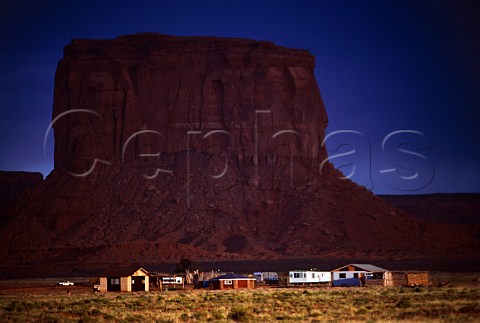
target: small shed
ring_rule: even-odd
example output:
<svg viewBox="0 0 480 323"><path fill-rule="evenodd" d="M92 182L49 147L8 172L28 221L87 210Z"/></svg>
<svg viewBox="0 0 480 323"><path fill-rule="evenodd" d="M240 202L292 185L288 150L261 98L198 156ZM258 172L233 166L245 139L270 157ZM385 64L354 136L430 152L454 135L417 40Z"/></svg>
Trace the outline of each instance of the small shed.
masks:
<svg viewBox="0 0 480 323"><path fill-rule="evenodd" d="M384 282L385 274L388 270L374 265L368 264L349 264L333 270L332 271L332 286L355 286L376 285L383 286Z"/></svg>
<svg viewBox="0 0 480 323"><path fill-rule="evenodd" d="M99 292L106 292L119 291L123 292L140 291L149 291L149 272L142 268L132 271L127 270L109 274L100 278L100 285Z"/></svg>
<svg viewBox="0 0 480 323"><path fill-rule="evenodd" d="M209 280L209 285L210 289L215 290L233 289L248 288L255 288L255 278L232 273L227 273L227 274L213 278Z"/></svg>
<svg viewBox="0 0 480 323"><path fill-rule="evenodd" d="M396 271L394 272L387 272L385 275L385 286L399 286L397 287L406 286L430 286L429 276L428 272L415 271L411 272L402 272Z"/></svg>

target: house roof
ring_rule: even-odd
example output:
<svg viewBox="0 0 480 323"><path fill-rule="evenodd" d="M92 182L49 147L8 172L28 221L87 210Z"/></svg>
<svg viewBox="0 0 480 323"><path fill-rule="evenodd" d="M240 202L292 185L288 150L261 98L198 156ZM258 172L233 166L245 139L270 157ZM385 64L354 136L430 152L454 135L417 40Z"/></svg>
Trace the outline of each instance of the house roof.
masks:
<svg viewBox="0 0 480 323"><path fill-rule="evenodd" d="M102 277L127 277L132 275L137 271L139 270L143 272L147 275L150 276L149 272L145 269L141 267L136 267L130 266L132 267L118 268L112 269L103 274Z"/></svg>
<svg viewBox="0 0 480 323"><path fill-rule="evenodd" d="M236 280L243 279L255 279L249 277L233 273L227 273L227 274L210 279L210 281L227 280L233 280L238 279Z"/></svg>
<svg viewBox="0 0 480 323"><path fill-rule="evenodd" d="M353 266L362 270L369 272L384 272L389 271L385 269L374 265L368 264L348 264L333 270L331 271L343 271L341 270L349 266Z"/></svg>

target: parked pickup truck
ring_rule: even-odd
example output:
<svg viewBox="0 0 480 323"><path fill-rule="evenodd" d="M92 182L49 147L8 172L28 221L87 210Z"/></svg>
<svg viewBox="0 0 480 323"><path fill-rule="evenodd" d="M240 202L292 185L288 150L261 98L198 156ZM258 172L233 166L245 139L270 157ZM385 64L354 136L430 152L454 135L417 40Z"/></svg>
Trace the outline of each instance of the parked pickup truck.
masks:
<svg viewBox="0 0 480 323"><path fill-rule="evenodd" d="M58 283L57 281L57 286L73 286L74 284L73 282L67 281L59 281Z"/></svg>

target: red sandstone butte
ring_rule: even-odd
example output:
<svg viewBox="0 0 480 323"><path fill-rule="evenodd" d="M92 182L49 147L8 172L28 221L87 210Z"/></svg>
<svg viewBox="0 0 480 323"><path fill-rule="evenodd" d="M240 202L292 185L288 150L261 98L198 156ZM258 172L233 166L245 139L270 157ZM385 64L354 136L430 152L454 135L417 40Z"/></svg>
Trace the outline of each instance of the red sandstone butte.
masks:
<svg viewBox="0 0 480 323"><path fill-rule="evenodd" d="M320 167L328 154L322 144L328 119L314 75L315 59L308 51L279 47L270 42L210 37L175 37L152 33L118 37L112 40L74 40L66 46L55 76L55 92L53 112L55 144L55 168L36 195L29 198L11 216L16 220L1 229L3 249L0 254L4 269L60 263L80 267L132 263L153 264L188 256L199 260L328 257L401 257L405 255L429 253L431 242L424 224L393 208L364 188L341 178L342 174L327 163Z"/></svg>

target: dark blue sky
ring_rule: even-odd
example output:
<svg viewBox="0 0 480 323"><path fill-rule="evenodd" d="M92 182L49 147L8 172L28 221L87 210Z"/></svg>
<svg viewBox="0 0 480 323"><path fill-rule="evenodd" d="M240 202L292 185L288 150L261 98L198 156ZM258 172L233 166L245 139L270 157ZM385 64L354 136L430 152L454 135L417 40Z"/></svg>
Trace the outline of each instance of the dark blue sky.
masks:
<svg viewBox="0 0 480 323"><path fill-rule="evenodd" d="M449 192L480 192L480 60L480 4L476 1L170 1L19 1L3 0L0 7L0 170L42 171L46 176L53 167L52 134L44 159L42 140L51 119L54 72L65 45L73 38L112 38L124 34L151 31L174 35L208 35L270 40L281 46L309 49L316 57L316 76L328 113L330 122L327 132L332 134L326 144L332 155L353 153L333 160L347 174L353 170L351 163L357 164L353 179L378 193L391 194ZM402 180L399 176L412 177L417 172L419 177ZM394 147L403 143L403 152ZM414 130L410 132L391 133L400 130ZM398 172L387 171L396 167ZM385 139L385 152L381 149Z"/></svg>

